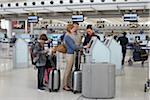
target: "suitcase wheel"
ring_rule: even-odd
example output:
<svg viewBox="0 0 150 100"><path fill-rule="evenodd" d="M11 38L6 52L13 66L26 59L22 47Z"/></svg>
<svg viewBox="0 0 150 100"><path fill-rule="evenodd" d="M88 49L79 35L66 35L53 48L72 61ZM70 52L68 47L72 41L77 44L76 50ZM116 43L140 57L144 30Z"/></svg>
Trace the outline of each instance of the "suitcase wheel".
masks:
<svg viewBox="0 0 150 100"><path fill-rule="evenodd" d="M50 90L49 88L49 92L52 92L51 88Z"/></svg>
<svg viewBox="0 0 150 100"><path fill-rule="evenodd" d="M133 65L133 62L130 58L128 61L128 65L131 66Z"/></svg>
<svg viewBox="0 0 150 100"><path fill-rule="evenodd" d="M56 89L52 91L57 92L60 90Z"/></svg>
<svg viewBox="0 0 150 100"><path fill-rule="evenodd" d="M78 93L76 92L78 91L73 91L74 94Z"/></svg>
<svg viewBox="0 0 150 100"><path fill-rule="evenodd" d="M147 84L145 84L144 87L144 92L147 92Z"/></svg>

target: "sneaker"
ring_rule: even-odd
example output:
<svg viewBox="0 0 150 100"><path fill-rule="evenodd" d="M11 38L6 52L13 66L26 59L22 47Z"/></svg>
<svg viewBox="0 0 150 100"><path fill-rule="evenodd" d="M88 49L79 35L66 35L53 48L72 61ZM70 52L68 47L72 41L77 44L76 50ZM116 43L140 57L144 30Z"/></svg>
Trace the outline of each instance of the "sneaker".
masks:
<svg viewBox="0 0 150 100"><path fill-rule="evenodd" d="M46 87L47 86L43 84L42 87Z"/></svg>
<svg viewBox="0 0 150 100"><path fill-rule="evenodd" d="M39 92L44 92L44 90L38 89Z"/></svg>
<svg viewBox="0 0 150 100"><path fill-rule="evenodd" d="M42 91L46 89L42 87L41 87L37 89L40 91Z"/></svg>

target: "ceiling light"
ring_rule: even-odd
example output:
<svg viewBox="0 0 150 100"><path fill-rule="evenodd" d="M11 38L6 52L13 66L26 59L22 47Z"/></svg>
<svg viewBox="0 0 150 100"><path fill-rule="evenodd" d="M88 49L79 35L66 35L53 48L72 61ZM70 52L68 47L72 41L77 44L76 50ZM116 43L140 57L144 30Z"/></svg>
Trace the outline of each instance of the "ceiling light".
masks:
<svg viewBox="0 0 150 100"><path fill-rule="evenodd" d="M24 6L27 6L27 4L28 3L24 2Z"/></svg>
<svg viewBox="0 0 150 100"><path fill-rule="evenodd" d="M8 7L12 6L10 5L12 4L8 3Z"/></svg>
<svg viewBox="0 0 150 100"><path fill-rule="evenodd" d="M17 4L16 2L16 6L19 6L18 2Z"/></svg>
<svg viewBox="0 0 150 100"><path fill-rule="evenodd" d="M44 5L44 1L41 1L41 5Z"/></svg>
<svg viewBox="0 0 150 100"><path fill-rule="evenodd" d="M70 3L73 3L73 0L70 0Z"/></svg>
<svg viewBox="0 0 150 100"><path fill-rule="evenodd" d="M63 0L60 0L60 4L63 4Z"/></svg>
<svg viewBox="0 0 150 100"><path fill-rule="evenodd" d="M32 5L36 5L36 3L34 2L32 2Z"/></svg>
<svg viewBox="0 0 150 100"><path fill-rule="evenodd" d="M101 0L101 2L105 2L105 0Z"/></svg>
<svg viewBox="0 0 150 100"><path fill-rule="evenodd" d="M83 3L85 1L81 0L80 1L80 3Z"/></svg>
<svg viewBox="0 0 150 100"><path fill-rule="evenodd" d="M54 4L54 1L50 1L50 4Z"/></svg>
<svg viewBox="0 0 150 100"><path fill-rule="evenodd" d="M91 3L95 2L93 1L95 0L90 0Z"/></svg>
<svg viewBox="0 0 150 100"><path fill-rule="evenodd" d="M0 7L3 7L3 4L1 4Z"/></svg>

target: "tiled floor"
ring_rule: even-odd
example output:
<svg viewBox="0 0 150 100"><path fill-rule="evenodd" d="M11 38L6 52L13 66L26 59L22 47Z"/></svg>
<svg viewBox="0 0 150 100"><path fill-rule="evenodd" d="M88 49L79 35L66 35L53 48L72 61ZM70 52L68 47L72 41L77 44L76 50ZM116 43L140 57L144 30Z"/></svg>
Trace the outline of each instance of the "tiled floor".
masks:
<svg viewBox="0 0 150 100"><path fill-rule="evenodd" d="M37 84L36 80L37 70L33 70L35 69L31 67L30 68L18 69L9 70L5 72L0 72L0 100L92 100L90 99L86 99L81 97L80 98L81 94L74 94L71 92L69 92L63 91L61 88L59 92L55 93L54 92L50 93L47 91L45 91L41 92L37 90ZM147 68L148 64L146 63L144 67L145 68L141 67L140 63L134 63L132 67L128 66L125 66L125 75L119 76L116 77L116 97L113 99L111 100L150 100L150 92L144 93L144 85L146 81L147 77ZM12 62L11 59L7 58L4 58L0 57L0 67L7 67L12 66ZM100 100L107 100L105 99L97 99ZM61 70L64 70L64 68L61 68Z"/></svg>
<svg viewBox="0 0 150 100"><path fill-rule="evenodd" d="M88 99L79 98L81 94L74 94L70 92L63 91L61 88L60 91L56 93L50 93L47 91L45 91L41 92L36 89L36 70L35 70L32 68L28 68L24 69L16 69L6 72L0 73L0 100L78 100L76 99L83 100L90 100ZM134 66L132 67L125 67L125 75L117 77L116 86L116 97L112 100L150 100L150 93L144 93L144 84L146 81L147 68L146 67L144 68Z"/></svg>

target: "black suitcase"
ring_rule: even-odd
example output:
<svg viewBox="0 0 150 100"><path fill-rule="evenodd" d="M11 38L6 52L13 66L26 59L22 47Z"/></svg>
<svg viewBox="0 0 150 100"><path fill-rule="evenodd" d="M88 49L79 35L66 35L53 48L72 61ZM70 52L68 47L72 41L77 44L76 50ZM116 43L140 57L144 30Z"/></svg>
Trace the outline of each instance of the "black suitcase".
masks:
<svg viewBox="0 0 150 100"><path fill-rule="evenodd" d="M82 71L80 69L81 53L82 52L78 51L76 52L75 63L75 69L72 74L72 90L74 94L77 93L81 93L82 87Z"/></svg>
<svg viewBox="0 0 150 100"><path fill-rule="evenodd" d="M146 50L141 50L140 53L141 60L144 61L148 59L148 52L147 54Z"/></svg>
<svg viewBox="0 0 150 100"><path fill-rule="evenodd" d="M134 50L133 55L133 60L136 61L141 61L140 52L135 52Z"/></svg>

